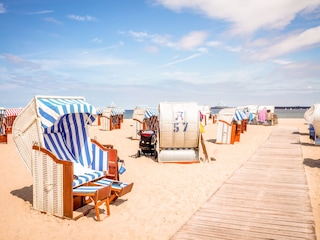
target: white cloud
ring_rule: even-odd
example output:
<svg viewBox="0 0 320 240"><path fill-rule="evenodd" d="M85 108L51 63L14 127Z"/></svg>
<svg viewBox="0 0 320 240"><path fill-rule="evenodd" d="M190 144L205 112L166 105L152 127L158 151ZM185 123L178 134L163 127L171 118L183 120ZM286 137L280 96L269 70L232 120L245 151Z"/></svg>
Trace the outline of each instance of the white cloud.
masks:
<svg viewBox="0 0 320 240"><path fill-rule="evenodd" d="M234 34L240 34L251 33L261 29L282 29L290 23L295 17L295 16L301 12L307 12L312 11L320 6L319 0L280 0L257 1L253 0L223 0L225 1L217 0L156 0L156 2L170 9L177 11L184 9L191 9L197 12L199 12L213 19L220 19L231 23L231 32Z"/></svg>
<svg viewBox="0 0 320 240"><path fill-rule="evenodd" d="M143 32L129 31L128 34L133 37L136 41L141 42L151 41L153 43L163 46L171 48L174 48L182 50L191 50L202 45L206 39L208 35L209 34L205 31L193 31L182 37L181 38L180 40L176 42L172 41L172 37L171 36L166 34L162 35L158 34L150 34L146 32Z"/></svg>
<svg viewBox="0 0 320 240"><path fill-rule="evenodd" d="M96 38L92 39L93 44L94 43L98 43L98 44L102 42L102 39Z"/></svg>
<svg viewBox="0 0 320 240"><path fill-rule="evenodd" d="M252 55L252 58L257 60L261 60L261 61L269 59L289 53L313 46L314 45L320 44L320 26L318 27L308 29L301 33L297 34L293 34L283 39L276 43L274 43L267 48L261 51L259 51Z"/></svg>
<svg viewBox="0 0 320 240"><path fill-rule="evenodd" d="M158 52L158 48L155 46L148 46L146 47L145 48L146 52L150 53L154 53L153 54Z"/></svg>
<svg viewBox="0 0 320 240"><path fill-rule="evenodd" d="M165 79L168 79L176 81L180 81L186 83L190 83L194 84L202 82L201 81L201 74L197 72L188 72L178 71L175 71L171 72L164 72L160 75Z"/></svg>
<svg viewBox="0 0 320 240"><path fill-rule="evenodd" d="M176 64L182 62L188 61L195 58L199 57L203 54L201 53L196 53L182 59L179 59L168 63L161 66L160 67L160 68L165 67Z"/></svg>
<svg viewBox="0 0 320 240"><path fill-rule="evenodd" d="M205 44L209 47L222 48L230 52L238 53L244 50L243 47L239 46L235 46L227 45L221 42L215 41L210 41Z"/></svg>
<svg viewBox="0 0 320 240"><path fill-rule="evenodd" d="M48 17L44 19L45 21L57 24L61 25L63 23L59 21L52 17Z"/></svg>
<svg viewBox="0 0 320 240"><path fill-rule="evenodd" d="M0 3L0 14L7 12L6 11L5 7L4 7L3 3Z"/></svg>
<svg viewBox="0 0 320 240"><path fill-rule="evenodd" d="M226 49L231 52L239 52L243 49L240 47L226 46Z"/></svg>
<svg viewBox="0 0 320 240"><path fill-rule="evenodd" d="M177 44L177 47L181 49L188 50L192 49L199 46L203 44L208 35L208 33L204 31L194 31L192 32L191 32L187 35L183 37L182 38Z"/></svg>
<svg viewBox="0 0 320 240"><path fill-rule="evenodd" d="M43 11L32 12L26 13L28 14L33 15L46 14L55 12L52 10L41 10Z"/></svg>
<svg viewBox="0 0 320 240"><path fill-rule="evenodd" d="M197 52L208 53L208 49L203 47L201 47L195 50L199 51Z"/></svg>
<svg viewBox="0 0 320 240"><path fill-rule="evenodd" d="M148 33L144 32L129 31L129 35L133 36L135 38L140 40L138 41L141 41L149 36Z"/></svg>
<svg viewBox="0 0 320 240"><path fill-rule="evenodd" d="M96 18L88 15L84 16L74 15L68 15L68 18L79 21L96 21Z"/></svg>
<svg viewBox="0 0 320 240"><path fill-rule="evenodd" d="M280 65L285 65L293 63L291 62L293 61L282 59L276 59L274 60L273 61L273 62Z"/></svg>
<svg viewBox="0 0 320 240"><path fill-rule="evenodd" d="M17 69L22 69L37 70L41 68L35 61L31 61L27 59L25 59L19 56L11 54L3 54L2 57L4 59L9 63L10 63L10 66Z"/></svg>
<svg viewBox="0 0 320 240"><path fill-rule="evenodd" d="M282 75L286 75L286 79L297 80L298 80L297 83L303 83L304 81L313 82L317 85L320 85L320 83L318 79L318 77L320 74L320 64L318 63L302 62L293 62L293 63L282 65L279 66L278 71L280 71Z"/></svg>
<svg viewBox="0 0 320 240"><path fill-rule="evenodd" d="M217 47L222 45L222 43L218 41L210 41L206 43L207 46L212 47Z"/></svg>
<svg viewBox="0 0 320 240"><path fill-rule="evenodd" d="M60 59L47 59L41 60L43 59L34 60L32 61L36 62L44 68L49 70L50 69L63 69L67 68L74 69L95 68L103 67L113 65L128 65L133 64L126 60L109 57L100 56L94 55L86 55L86 57L84 58L80 58L76 56L71 56L68 58L62 60Z"/></svg>
<svg viewBox="0 0 320 240"><path fill-rule="evenodd" d="M171 41L171 37L172 38L170 35L154 35L152 39L152 43L153 42L162 46L164 46L168 47L173 48L175 47L175 43Z"/></svg>

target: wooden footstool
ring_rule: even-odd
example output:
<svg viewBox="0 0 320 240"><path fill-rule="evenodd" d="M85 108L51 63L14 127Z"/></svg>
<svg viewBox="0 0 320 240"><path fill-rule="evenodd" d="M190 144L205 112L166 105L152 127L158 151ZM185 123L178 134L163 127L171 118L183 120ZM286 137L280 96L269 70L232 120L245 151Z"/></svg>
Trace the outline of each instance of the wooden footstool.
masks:
<svg viewBox="0 0 320 240"><path fill-rule="evenodd" d="M99 210L99 206L103 204L104 202L106 205L107 215L110 215L109 196L110 198L111 190L111 185L107 186L81 186L74 189L73 190L73 196L76 196L89 197L94 203L96 215L98 221L101 221L100 216Z"/></svg>

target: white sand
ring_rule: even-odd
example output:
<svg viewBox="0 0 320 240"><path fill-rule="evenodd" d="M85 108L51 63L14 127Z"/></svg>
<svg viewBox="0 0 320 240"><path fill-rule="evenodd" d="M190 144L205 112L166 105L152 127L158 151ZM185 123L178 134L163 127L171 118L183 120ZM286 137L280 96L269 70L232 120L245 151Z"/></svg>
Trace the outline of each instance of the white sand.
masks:
<svg viewBox="0 0 320 240"><path fill-rule="evenodd" d="M114 202L111 206L111 215L101 222L94 221L94 211L76 221L62 219L35 211L32 207L32 177L20 158L10 135L8 144L0 144L0 160L2 164L0 174L2 180L1 192L0 239L78 239L169 239L181 226L219 187L228 178L251 156L262 143L266 141L271 132L276 126L259 126L249 125L247 132L241 134L240 142L232 145L223 145L215 144L217 125L210 123L205 127L204 137L209 157L213 157L217 160L208 163L190 164L168 164L158 163L148 157L132 158L139 148L139 140L131 140L133 120L125 120L120 130L101 131L99 126L90 127L91 137L96 136L99 142L113 144L121 158L125 160L127 170L121 177L121 181L134 182L134 186L132 192ZM308 126L303 119L279 119L279 125L286 126L295 126L299 129L307 178L310 191L310 196L314 214L317 235L320 236L320 194L320 147L309 143ZM103 218L106 214L101 214Z"/></svg>

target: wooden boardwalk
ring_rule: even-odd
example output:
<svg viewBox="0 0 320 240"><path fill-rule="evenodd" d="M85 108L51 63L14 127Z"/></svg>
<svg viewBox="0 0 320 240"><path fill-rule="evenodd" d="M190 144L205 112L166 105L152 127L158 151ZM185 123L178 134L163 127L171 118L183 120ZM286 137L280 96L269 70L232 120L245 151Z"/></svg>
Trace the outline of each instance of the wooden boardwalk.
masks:
<svg viewBox="0 0 320 240"><path fill-rule="evenodd" d="M282 239L286 240L295 239L316 239L312 212L307 183L304 170L302 152L299 139L299 134L296 128L277 127L272 133L267 141L259 147L246 163L235 172L221 187L181 228L171 239L234 239L238 240L243 239Z"/></svg>

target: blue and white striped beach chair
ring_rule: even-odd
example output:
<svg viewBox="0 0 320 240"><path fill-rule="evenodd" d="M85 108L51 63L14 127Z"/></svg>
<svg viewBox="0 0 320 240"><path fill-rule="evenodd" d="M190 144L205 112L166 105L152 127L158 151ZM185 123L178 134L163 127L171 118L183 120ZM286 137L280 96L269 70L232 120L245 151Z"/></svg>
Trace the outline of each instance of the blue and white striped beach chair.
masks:
<svg viewBox="0 0 320 240"><path fill-rule="evenodd" d="M60 118L58 122L51 127L44 129L44 142L45 148L49 150L61 159L68 160L74 163L74 172L75 178L73 181L73 187L76 187L100 178L104 176L108 170L108 151L101 150L96 144L92 143L87 131L85 119L86 120L85 114L71 113Z"/></svg>
<svg viewBox="0 0 320 240"><path fill-rule="evenodd" d="M98 185L93 182L106 178L113 177L111 181L118 180L118 174L111 171L111 166L118 171L118 162L117 151L114 149L107 148L89 137L88 126L92 124L96 116L96 109L85 101L83 97L56 97L36 96L19 115L14 123L13 130L13 138L16 144L18 150L27 167L33 175L33 207L37 210L55 215L60 217L73 218L73 210L81 205L74 194L76 188L91 185ZM114 189L111 200L119 196L118 189ZM113 185L107 182L104 186ZM131 192L132 185L128 184Z"/></svg>

